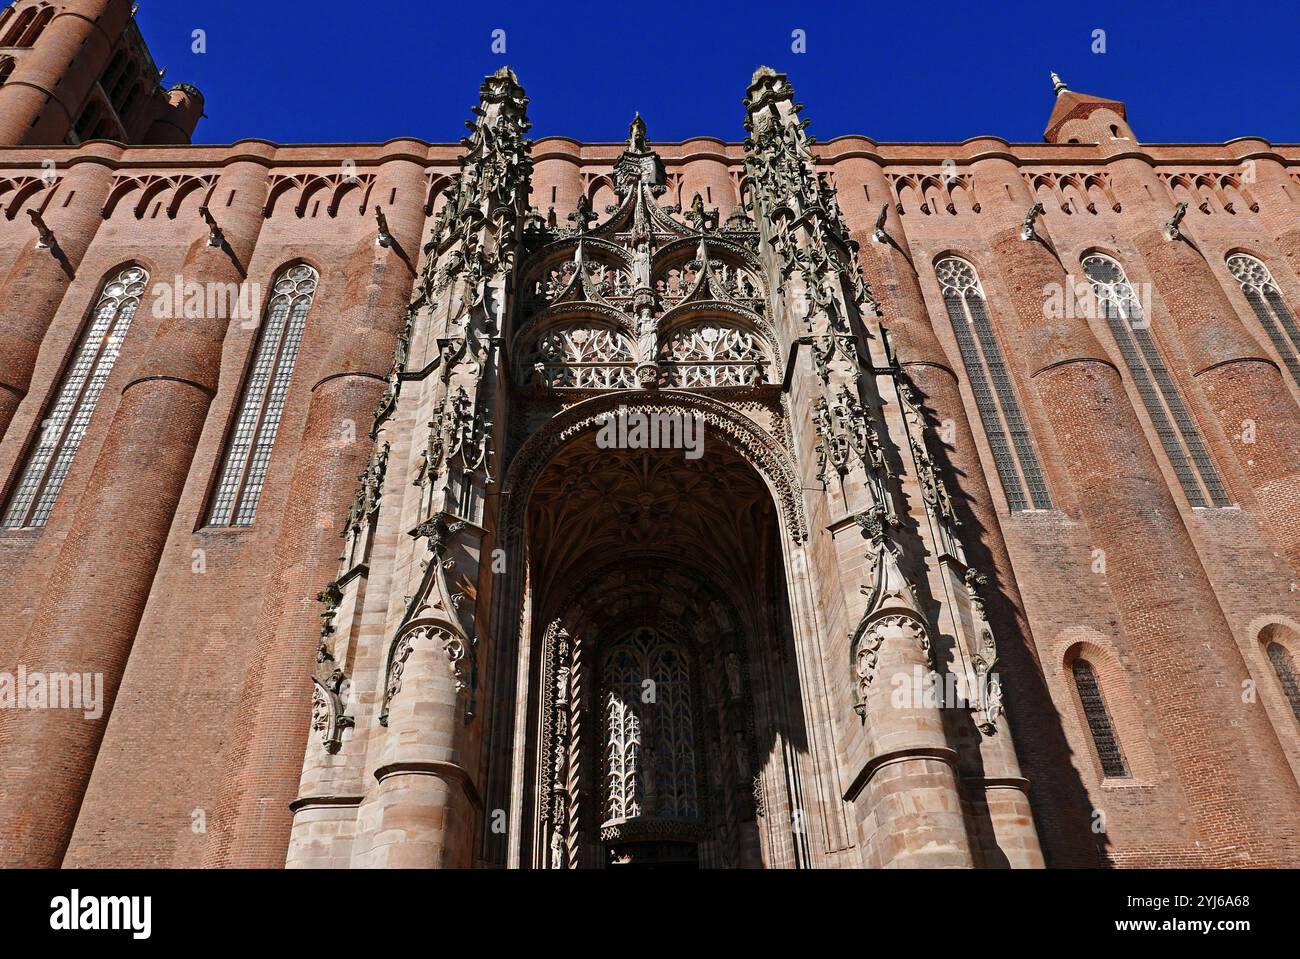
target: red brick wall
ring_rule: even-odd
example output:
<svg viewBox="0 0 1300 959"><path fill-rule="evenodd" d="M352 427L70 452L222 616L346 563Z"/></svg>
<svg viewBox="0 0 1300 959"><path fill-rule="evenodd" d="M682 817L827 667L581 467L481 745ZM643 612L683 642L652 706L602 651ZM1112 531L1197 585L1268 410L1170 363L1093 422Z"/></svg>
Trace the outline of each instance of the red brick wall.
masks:
<svg viewBox="0 0 1300 959"><path fill-rule="evenodd" d="M1269 623L1300 622L1297 575L1278 543L1280 512L1260 508L1270 470L1282 472L1297 438L1279 433L1251 464L1235 451L1219 397L1228 389L1266 422L1268 397L1232 372L1201 377L1185 340L1188 299L1142 204L1124 200L1124 167L1101 148L1086 144L884 144L850 137L819 146L909 372L936 418L958 424L946 460L973 558L986 557L1002 589L994 604L1006 652L1006 700L1049 865L1088 865L1095 851L1121 865L1232 863L1245 851L1261 862L1297 864L1294 804L1300 740L1288 712L1272 701L1256 636ZM224 147L95 147L96 162L74 148L0 148L3 175L34 171L50 156L64 178L46 212L75 275L54 270L25 217L0 217L4 351L0 369L14 408L0 444L0 482L9 488L106 272L132 259L168 284L208 233L196 210L202 199L229 226L246 193L228 202L221 175L243 161L262 165L272 190L295 175L337 177L350 160L364 179L329 215L334 180L294 212L303 188L292 184L258 226L238 268L264 285L285 263L303 258L321 274L255 525L244 530L204 529L204 510L258 332L231 324L206 368L216 386L210 400L169 400L189 425L178 431L151 416L167 383L122 390L141 375L162 322L146 305L138 314L47 527L0 533L0 598L7 612L0 669L18 663L40 616L60 615L41 628L71 666L111 654L124 664L115 707L100 731L48 729L14 736L11 716L0 727L0 748L28 756L27 787L55 790L68 865L269 864L282 860L283 802L297 791L317 609L311 598L332 574L338 546L327 515L343 507L364 461L373 379L326 380L335 372L383 373L411 278L372 296L373 215L357 208L381 204L413 263L426 236L427 179L452 174L458 147L405 140L377 146L279 147L255 140ZM1200 511L1188 507L1104 323L1085 319L1056 325L1041 317L1045 285L1081 272L1080 257L1102 248L1155 290L1154 331L1236 505ZM1053 511L1009 513L932 271L936 257L959 254L977 267L1053 497ZM1219 284L1218 319L1233 319L1260 357L1278 359L1223 267L1225 252L1240 248L1263 258L1295 308L1300 285L1293 268L1300 148L1252 146L1279 158L1255 190L1261 211L1190 210L1183 228L1197 245L1196 284ZM620 145L582 145L556 138L539 142L534 204L563 218L618 157ZM740 197L742 148L704 140L659 147L672 179L667 204L710 189L723 214ZM1103 782L1069 679L1068 656L1092 648L1133 777ZM1035 195L1024 174L1105 173L1121 211L1098 189L1066 211L1047 201L1036 244L1018 239L1020 220ZM1238 169L1246 152L1236 144L1145 148L1156 171ZM216 176L166 212L179 180L135 216L143 185L100 218L103 197L132 178ZM896 193L895 178L949 172L971 179L949 210ZM86 737L75 781L47 778L35 746ZM342 417L329 398L353 381L358 392L343 404L359 418L355 447L332 448L330 432ZM118 621L119 644L98 639L114 615L112 586L135 578L139 605ZM895 250L869 245L876 212L886 202ZM1268 387L1294 404L1297 386L1281 371ZM1240 681L1257 680L1261 702L1241 703ZM80 595L108 596L108 608L80 606ZM153 573L136 566L141 545L149 544ZM416 171L395 181L380 169L396 164ZM119 445L122 431L159 444ZM1104 835L1090 832L1094 809L1104 815ZM1095 549L1106 549L1106 571L1094 572ZM131 533L148 519L155 541Z"/></svg>

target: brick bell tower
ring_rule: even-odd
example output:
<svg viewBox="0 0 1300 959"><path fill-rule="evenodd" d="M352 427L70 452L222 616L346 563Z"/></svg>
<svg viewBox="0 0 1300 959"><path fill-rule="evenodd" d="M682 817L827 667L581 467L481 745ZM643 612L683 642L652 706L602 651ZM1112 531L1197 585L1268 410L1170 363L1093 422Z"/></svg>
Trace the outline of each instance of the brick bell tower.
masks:
<svg viewBox="0 0 1300 959"><path fill-rule="evenodd" d="M89 139L107 139L129 144L167 145L188 144L203 111L204 99L196 87L181 83L166 91L161 84L161 76L135 22L131 0L69 0L63 3L19 0L0 13L0 145L77 145Z"/></svg>

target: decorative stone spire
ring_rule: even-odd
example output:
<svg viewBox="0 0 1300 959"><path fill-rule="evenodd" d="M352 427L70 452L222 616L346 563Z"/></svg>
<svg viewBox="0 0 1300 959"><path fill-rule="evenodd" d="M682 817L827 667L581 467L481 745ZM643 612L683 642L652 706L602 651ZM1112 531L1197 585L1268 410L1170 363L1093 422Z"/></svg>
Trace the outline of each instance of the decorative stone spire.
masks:
<svg viewBox="0 0 1300 959"><path fill-rule="evenodd" d="M1057 73L1051 71L1050 75L1053 85L1053 91L1055 95L1059 97L1063 93L1069 91L1067 86Z"/></svg>
<svg viewBox="0 0 1300 959"><path fill-rule="evenodd" d="M639 183L650 189L652 196L660 196L666 191L665 180L665 171L661 158L649 146L646 133L646 125L638 111L630 124L627 146L616 165L614 172L614 189L621 202L625 199L633 186Z"/></svg>
<svg viewBox="0 0 1300 959"><path fill-rule="evenodd" d="M628 151L639 153L649 152L646 137L646 125L638 111L631 122L629 128Z"/></svg>

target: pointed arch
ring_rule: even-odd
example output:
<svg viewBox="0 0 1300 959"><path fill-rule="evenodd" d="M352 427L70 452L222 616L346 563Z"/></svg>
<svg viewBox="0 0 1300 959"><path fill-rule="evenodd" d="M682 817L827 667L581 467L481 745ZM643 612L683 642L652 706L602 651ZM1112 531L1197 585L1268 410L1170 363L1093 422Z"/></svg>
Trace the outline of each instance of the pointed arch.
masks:
<svg viewBox="0 0 1300 959"><path fill-rule="evenodd" d="M1013 511L1053 508L1038 456L989 316L985 294L974 266L962 258L948 255L938 258L934 267L941 289L946 310L957 341L1009 508Z"/></svg>
<svg viewBox="0 0 1300 959"><path fill-rule="evenodd" d="M46 524L137 311L149 279L147 271L134 263L114 269L107 275L79 337L74 355L60 376L55 398L38 421L40 428L23 461L21 472L7 503L1 525L7 528L40 527Z"/></svg>
<svg viewBox="0 0 1300 959"><path fill-rule="evenodd" d="M319 272L304 262L295 262L281 269L274 277L250 368L246 376L208 512L207 526L249 526L253 524L283 411L296 359L319 280Z"/></svg>
<svg viewBox="0 0 1300 959"><path fill-rule="evenodd" d="M1118 261L1102 253L1094 251L1083 256L1082 266L1096 300L1136 386L1168 459L1189 502L1194 507L1227 507L1231 501L1199 430L1188 409L1150 329L1150 320L1138 295Z"/></svg>
<svg viewBox="0 0 1300 959"><path fill-rule="evenodd" d="M1300 386L1300 328L1285 301L1278 286L1267 267L1260 259L1243 252L1233 252L1227 257L1226 264L1272 344L1278 352L1295 382Z"/></svg>
<svg viewBox="0 0 1300 959"><path fill-rule="evenodd" d="M38 11L36 7L28 7L19 13L5 35L0 41L0 46L13 47L21 46L21 39L36 18Z"/></svg>

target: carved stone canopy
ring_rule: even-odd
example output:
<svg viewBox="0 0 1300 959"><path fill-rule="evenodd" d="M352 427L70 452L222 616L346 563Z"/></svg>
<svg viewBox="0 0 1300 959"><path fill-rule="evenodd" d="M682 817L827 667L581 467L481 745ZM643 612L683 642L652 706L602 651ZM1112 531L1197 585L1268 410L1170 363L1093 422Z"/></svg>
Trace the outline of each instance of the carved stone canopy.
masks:
<svg viewBox="0 0 1300 959"><path fill-rule="evenodd" d="M646 126L638 112L630 125L628 145L615 166L614 175L614 190L621 200L625 199L632 188L639 184L646 186L654 197L661 196L666 190L665 181L666 175L662 159L650 148L646 139Z"/></svg>

